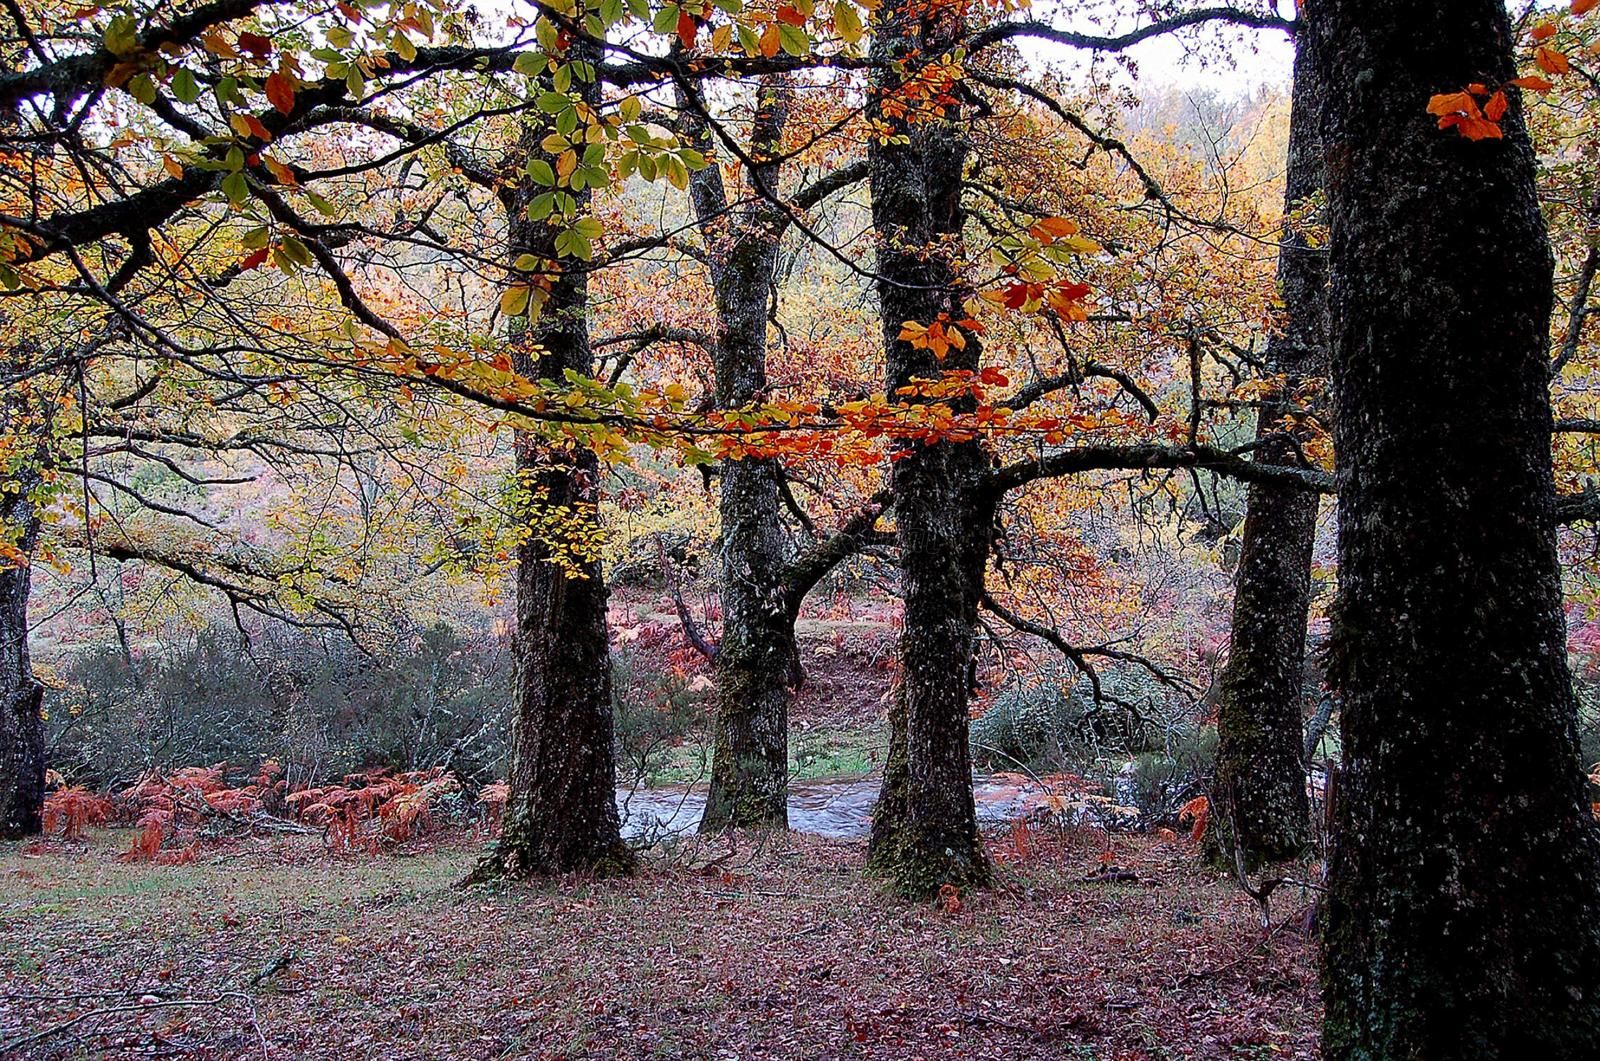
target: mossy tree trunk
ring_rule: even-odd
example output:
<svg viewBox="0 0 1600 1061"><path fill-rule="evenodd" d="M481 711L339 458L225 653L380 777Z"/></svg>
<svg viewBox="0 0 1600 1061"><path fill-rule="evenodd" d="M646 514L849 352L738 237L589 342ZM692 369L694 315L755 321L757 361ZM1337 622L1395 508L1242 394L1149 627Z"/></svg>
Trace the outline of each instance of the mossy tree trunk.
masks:
<svg viewBox="0 0 1600 1061"><path fill-rule="evenodd" d="M41 524L30 493L40 484L36 465L40 454L24 445L0 478L0 538L10 559L0 556L0 839L15 839L40 832L45 782L44 730L41 710L43 687L32 674L28 640L28 608L31 583L30 562ZM24 387L14 387L0 397L0 434L23 438L38 434L39 420Z"/></svg>
<svg viewBox="0 0 1600 1061"><path fill-rule="evenodd" d="M904 604L898 700L891 712L891 744L871 836L869 867L907 895L930 895L946 884L959 887L986 883L991 872L978 835L968 742L968 708L977 616L994 513L984 477L990 460L979 441L912 443L894 461L892 488ZM869 168L889 394L916 378L937 378L941 370L976 369L980 351L975 336L941 360L899 338L904 322L932 323L945 313L952 322L966 318L958 269L965 216L961 196L966 147L960 135L960 105L950 101L942 116L920 115L912 122L884 109L883 102L900 88L899 75L886 64L912 56L932 58L960 39L965 22L953 12L894 2L880 9L871 52L884 66L874 75L868 111L907 142L869 141Z"/></svg>
<svg viewBox="0 0 1600 1061"><path fill-rule="evenodd" d="M1324 141L1330 223L1330 302L1340 516L1340 580L1329 674L1341 693L1344 768L1336 802L1325 933L1325 1054L1330 1058L1591 1058L1600 1042L1600 843L1580 775L1556 551L1547 352L1553 264L1536 195L1534 158L1518 102L1503 121L1504 139L1474 141L1438 128L1424 111L1430 96L1478 82L1497 87L1516 75L1506 8L1499 0L1415 0L1379 5L1348 0L1306 0L1303 39L1327 88Z"/></svg>
<svg viewBox="0 0 1600 1061"><path fill-rule="evenodd" d="M787 606L786 579L789 545L781 513L782 470L774 459L725 460L719 467L720 560L723 631L716 658L718 693L708 802L699 827L703 832L740 827L787 827L787 739L792 663L796 656L795 615ZM719 326L712 345L717 406L727 408L763 400L767 387L767 320L780 243L789 218L775 202L760 197L731 208L718 165L712 165L691 175L691 197L707 253ZM749 144L749 156L760 163L747 178L757 187L775 195L781 162L776 160L792 93L783 77L767 77L760 82ZM705 121L685 105L685 131L696 145L713 150Z"/></svg>
<svg viewBox="0 0 1600 1061"><path fill-rule="evenodd" d="M615 791L614 725L607 620L607 591L597 549L581 542L566 543L567 563L557 562L547 541L538 532L517 550L513 709L507 801L502 838L474 873L476 878L521 877L577 871L606 875L630 873L635 859L622 840ZM591 373L586 271L569 259L557 276L535 326L517 328L510 340L514 370L531 377L560 379L566 370ZM601 468L594 452L578 445L554 443L524 431L516 437L516 467L532 511L572 522L576 538L595 521ZM508 261L528 254L554 261L554 226L528 218L527 205L543 189L524 175L501 196L508 215ZM532 124L521 142L524 154L535 153L549 128Z"/></svg>
<svg viewBox="0 0 1600 1061"><path fill-rule="evenodd" d="M1238 568L1228 661L1220 682L1212 847L1230 865L1238 856L1248 869L1259 863L1297 857L1309 844L1309 810L1303 754L1303 684L1311 583L1310 574L1319 502L1315 492L1256 484L1250 486ZM1301 457L1285 420L1305 379L1327 375L1326 254L1306 237L1307 210L1323 184L1319 113L1322 89L1308 55L1301 49L1295 61L1285 194L1285 230L1279 250L1278 283L1283 305L1283 328L1268 342L1267 361L1271 370L1286 377L1283 389L1266 397L1258 417L1256 461L1277 464L1299 464Z"/></svg>

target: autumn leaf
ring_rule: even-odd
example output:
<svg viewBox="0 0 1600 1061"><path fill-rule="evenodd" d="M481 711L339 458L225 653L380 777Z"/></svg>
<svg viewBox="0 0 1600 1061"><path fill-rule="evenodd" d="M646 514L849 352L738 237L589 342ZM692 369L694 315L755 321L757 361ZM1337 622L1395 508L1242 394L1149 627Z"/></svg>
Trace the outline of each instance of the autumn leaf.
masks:
<svg viewBox="0 0 1600 1061"><path fill-rule="evenodd" d="M1508 84L1523 89L1543 93L1550 91L1554 86L1552 82L1537 75L1528 75L1511 80Z"/></svg>
<svg viewBox="0 0 1600 1061"><path fill-rule="evenodd" d="M1427 113L1443 117L1463 113L1470 117L1480 117L1481 112L1475 99L1467 91L1435 95L1430 98L1427 108Z"/></svg>
<svg viewBox="0 0 1600 1061"><path fill-rule="evenodd" d="M262 162L280 184L292 187L298 187L298 181L292 169L287 165L271 157L263 157Z"/></svg>
<svg viewBox="0 0 1600 1061"><path fill-rule="evenodd" d="M280 71L270 75L265 81L265 93L270 103L282 114L287 115L293 113L295 94L295 86L291 77Z"/></svg>
<svg viewBox="0 0 1600 1061"><path fill-rule="evenodd" d="M1570 73L1570 62L1565 54L1542 44L1535 52L1535 60L1538 66L1548 74L1557 75Z"/></svg>
<svg viewBox="0 0 1600 1061"><path fill-rule="evenodd" d="M238 36L238 48L255 58L265 58L270 55L273 49L273 43L269 38L252 32L241 32Z"/></svg>
<svg viewBox="0 0 1600 1061"><path fill-rule="evenodd" d="M676 22L676 32L686 49L693 49L698 29L698 25L694 18L680 9Z"/></svg>
<svg viewBox="0 0 1600 1061"><path fill-rule="evenodd" d="M1536 43L1540 43L1553 37L1556 32L1556 28L1552 23L1546 22L1535 26L1531 31L1530 35L1532 40Z"/></svg>
<svg viewBox="0 0 1600 1061"><path fill-rule="evenodd" d="M1508 99L1503 91L1496 91L1484 106L1484 114L1486 119L1491 122L1499 122L1508 109Z"/></svg>
<svg viewBox="0 0 1600 1061"><path fill-rule="evenodd" d="M269 252L266 247L257 250L246 257L240 263L240 269L243 271L248 271L256 268L263 264L268 258Z"/></svg>
<svg viewBox="0 0 1600 1061"><path fill-rule="evenodd" d="M769 23L762 31L759 42L759 50L764 57L769 58L776 56L781 49L781 40L777 24Z"/></svg>
<svg viewBox="0 0 1600 1061"><path fill-rule="evenodd" d="M1600 0L1572 0L1570 10L1573 15L1580 16L1586 14L1597 6L1600 6Z"/></svg>
<svg viewBox="0 0 1600 1061"><path fill-rule="evenodd" d="M162 162L163 168L168 175L176 180L181 180L184 174L184 170L181 164L170 155L164 155Z"/></svg>

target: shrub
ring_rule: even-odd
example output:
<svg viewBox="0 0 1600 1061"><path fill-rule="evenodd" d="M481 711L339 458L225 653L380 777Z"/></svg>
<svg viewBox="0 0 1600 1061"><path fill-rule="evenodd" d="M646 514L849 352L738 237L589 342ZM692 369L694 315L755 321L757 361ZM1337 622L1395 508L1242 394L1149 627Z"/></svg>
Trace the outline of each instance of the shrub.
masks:
<svg viewBox="0 0 1600 1061"><path fill-rule="evenodd" d="M646 653L654 646L635 646L618 650L612 655L612 682L615 742L619 767L628 781L647 780L672 752L704 734L706 716L706 694L712 687L708 680L693 678L672 668L657 672L644 667Z"/></svg>
<svg viewBox="0 0 1600 1061"><path fill-rule="evenodd" d="M48 740L52 765L74 781L106 789L197 762L248 764L275 757L296 785L376 768L414 770L444 767L471 781L485 781L504 774L510 693L509 654L497 639L436 624L401 633L370 656L336 635L276 627L259 632L250 646L242 645L236 630L209 627L159 655L126 653L118 645L97 646L56 665L64 687L48 694Z"/></svg>

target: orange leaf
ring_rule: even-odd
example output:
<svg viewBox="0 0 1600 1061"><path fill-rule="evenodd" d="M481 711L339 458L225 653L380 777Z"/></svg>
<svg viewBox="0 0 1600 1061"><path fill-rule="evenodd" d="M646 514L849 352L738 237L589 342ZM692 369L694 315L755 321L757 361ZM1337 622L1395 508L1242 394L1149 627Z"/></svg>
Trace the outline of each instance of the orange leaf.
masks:
<svg viewBox="0 0 1600 1061"><path fill-rule="evenodd" d="M280 71L272 74L265 81L265 92L269 101L280 113L287 115L293 112L295 93L295 87L291 78Z"/></svg>
<svg viewBox="0 0 1600 1061"><path fill-rule="evenodd" d="M176 180L182 180L184 173L182 165L175 159L168 155L163 157L163 168L168 175Z"/></svg>
<svg viewBox="0 0 1600 1061"><path fill-rule="evenodd" d="M763 30L759 40L759 48L762 55L768 58L775 57L781 48L781 40L776 23L769 23Z"/></svg>
<svg viewBox="0 0 1600 1061"><path fill-rule="evenodd" d="M788 5L779 5L776 14L778 20L795 27L803 27L807 17L795 7Z"/></svg>
<svg viewBox="0 0 1600 1061"><path fill-rule="evenodd" d="M1427 108L1428 113L1443 117L1463 113L1471 117L1478 117L1481 113L1477 103L1469 93L1462 92L1435 95L1430 98Z"/></svg>
<svg viewBox="0 0 1600 1061"><path fill-rule="evenodd" d="M1578 16L1586 14L1600 4L1600 0L1572 0L1570 7L1571 13Z"/></svg>
<svg viewBox="0 0 1600 1061"><path fill-rule="evenodd" d="M1535 74L1514 79L1508 84L1524 89L1542 93L1550 91L1554 86L1552 82Z"/></svg>
<svg viewBox="0 0 1600 1061"><path fill-rule="evenodd" d="M1498 122L1504 115L1508 108L1508 100L1503 91L1496 91L1484 106L1484 117L1491 122Z"/></svg>
<svg viewBox="0 0 1600 1061"><path fill-rule="evenodd" d="M270 157L265 157L261 160L277 181L281 184L297 188L298 182L292 169L287 165Z"/></svg>
<svg viewBox="0 0 1600 1061"><path fill-rule="evenodd" d="M269 142L272 138L271 132L254 115L241 115L242 119L252 136L264 142Z"/></svg>
<svg viewBox="0 0 1600 1061"><path fill-rule="evenodd" d="M1556 32L1556 28L1552 23L1546 22L1535 26L1530 33L1532 40L1536 43L1542 42L1554 36Z"/></svg>
<svg viewBox="0 0 1600 1061"><path fill-rule="evenodd" d="M1570 69L1570 64L1566 55L1561 52L1545 46L1541 46L1536 50L1535 57L1537 65L1548 74L1556 75L1569 73Z"/></svg>

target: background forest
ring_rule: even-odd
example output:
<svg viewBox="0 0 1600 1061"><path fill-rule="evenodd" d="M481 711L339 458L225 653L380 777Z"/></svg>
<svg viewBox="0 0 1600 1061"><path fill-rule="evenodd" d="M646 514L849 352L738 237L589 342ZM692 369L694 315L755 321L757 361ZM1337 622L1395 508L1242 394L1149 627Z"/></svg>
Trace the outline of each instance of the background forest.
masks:
<svg viewBox="0 0 1600 1061"><path fill-rule="evenodd" d="M211 0L56 8L19 0L0 15L0 827L8 875L0 890L0 1051L21 1055L1395 1057L1585 1056L1600 1028L1600 498L1600 352L1593 326L1600 174L1597 4L1132 0L334 2Z"/></svg>

